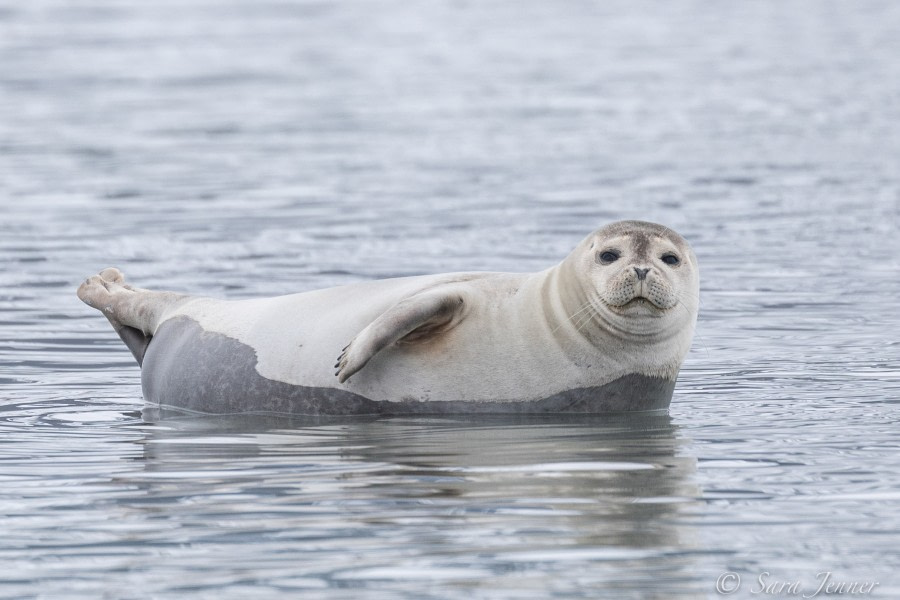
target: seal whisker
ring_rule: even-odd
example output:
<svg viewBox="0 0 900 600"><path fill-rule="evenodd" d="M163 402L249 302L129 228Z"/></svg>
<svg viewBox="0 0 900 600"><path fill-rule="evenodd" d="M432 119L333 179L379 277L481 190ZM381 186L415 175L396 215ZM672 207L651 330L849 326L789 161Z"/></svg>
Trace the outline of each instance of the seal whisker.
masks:
<svg viewBox="0 0 900 600"><path fill-rule="evenodd" d="M706 354L706 358L709 359L710 355L708 348L701 336L697 330L697 324L693 322L692 327L692 334L695 335L703 348ZM692 316L690 309L686 306L681 298L676 296L676 302L675 306L683 309L688 316Z"/></svg>
<svg viewBox="0 0 900 600"><path fill-rule="evenodd" d="M555 328L550 333L554 333L564 325L572 321L575 317L579 315L587 309L591 308L592 304L590 300L588 300L577 310L573 314L563 321Z"/></svg>
<svg viewBox="0 0 900 600"><path fill-rule="evenodd" d="M591 307L592 310L588 312L587 316L583 318L578 326L577 325L576 331L579 332L590 322L592 321L594 317L598 314L596 310L593 309L593 305Z"/></svg>

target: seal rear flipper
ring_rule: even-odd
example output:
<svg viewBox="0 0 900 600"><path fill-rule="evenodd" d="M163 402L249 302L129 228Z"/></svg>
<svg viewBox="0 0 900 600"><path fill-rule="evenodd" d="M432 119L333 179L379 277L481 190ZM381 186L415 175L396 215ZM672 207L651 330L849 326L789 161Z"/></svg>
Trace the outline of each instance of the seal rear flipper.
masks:
<svg viewBox="0 0 900 600"><path fill-rule="evenodd" d="M344 348L335 365L336 370L335 374L342 383L365 366L372 357L385 348L399 341L419 342L440 334L455 326L462 319L465 302L462 294L458 289L436 291L432 289L409 297L401 301L382 314L365 328Z"/></svg>

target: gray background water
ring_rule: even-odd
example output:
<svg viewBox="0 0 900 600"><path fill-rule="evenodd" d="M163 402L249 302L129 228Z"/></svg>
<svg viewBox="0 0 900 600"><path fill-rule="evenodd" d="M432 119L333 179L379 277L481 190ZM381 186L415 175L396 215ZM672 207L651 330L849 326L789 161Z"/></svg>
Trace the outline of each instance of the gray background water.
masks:
<svg viewBox="0 0 900 600"><path fill-rule="evenodd" d="M898 445L900 242L900 4L889 2L570 2L437 0L317 2L0 0L0 596L53 598L381 598L714 597L717 576L732 570L744 579L737 597L751 597L759 573L815 591L817 573L831 570L841 580L878 581L873 597L900 597L900 471ZM327 422L143 421L138 368L102 318L73 296L80 279L112 264L142 285L235 298L293 292L370 278L459 270L537 270L560 260L590 229L620 217L662 221L690 238L702 264L702 306L697 335L668 416L562 421L427 419Z"/></svg>

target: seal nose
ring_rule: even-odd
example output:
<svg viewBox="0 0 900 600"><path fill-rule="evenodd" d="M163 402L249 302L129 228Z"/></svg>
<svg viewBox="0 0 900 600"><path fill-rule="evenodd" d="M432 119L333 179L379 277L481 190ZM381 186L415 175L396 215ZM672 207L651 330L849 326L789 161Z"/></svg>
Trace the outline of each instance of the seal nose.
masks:
<svg viewBox="0 0 900 600"><path fill-rule="evenodd" d="M642 281L645 280L647 275L650 270L650 268L643 268L634 267L634 271L636 272L638 279Z"/></svg>

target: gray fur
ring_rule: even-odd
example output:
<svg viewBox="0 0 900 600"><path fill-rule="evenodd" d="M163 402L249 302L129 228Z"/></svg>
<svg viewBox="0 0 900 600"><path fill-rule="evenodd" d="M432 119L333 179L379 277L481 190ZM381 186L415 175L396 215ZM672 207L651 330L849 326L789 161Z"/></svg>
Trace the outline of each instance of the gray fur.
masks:
<svg viewBox="0 0 900 600"><path fill-rule="evenodd" d="M131 327L113 323L115 329L120 338L126 345L132 353L139 366L143 366L143 360L150 341L151 337L145 335L137 329Z"/></svg>

